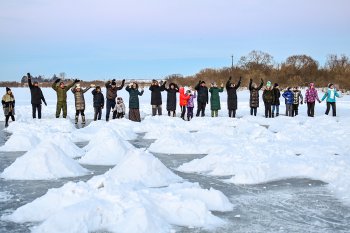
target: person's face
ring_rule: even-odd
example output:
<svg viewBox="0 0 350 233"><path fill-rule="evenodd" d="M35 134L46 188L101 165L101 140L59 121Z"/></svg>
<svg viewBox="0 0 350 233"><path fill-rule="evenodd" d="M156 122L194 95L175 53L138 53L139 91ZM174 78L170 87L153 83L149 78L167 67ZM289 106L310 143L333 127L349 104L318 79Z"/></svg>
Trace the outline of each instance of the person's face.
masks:
<svg viewBox="0 0 350 233"><path fill-rule="evenodd" d="M97 89L95 90L99 93L101 90L100 89Z"/></svg>
<svg viewBox="0 0 350 233"><path fill-rule="evenodd" d="M203 87L207 85L204 83L201 84L202 88Z"/></svg>
<svg viewBox="0 0 350 233"><path fill-rule="evenodd" d="M61 83L60 86L62 88L64 88L64 83Z"/></svg>
<svg viewBox="0 0 350 233"><path fill-rule="evenodd" d="M137 88L137 84L135 82L134 84L133 82L132 87L136 89Z"/></svg>
<svg viewBox="0 0 350 233"><path fill-rule="evenodd" d="M254 86L252 87L257 88L257 85L255 84L252 85Z"/></svg>
<svg viewBox="0 0 350 233"><path fill-rule="evenodd" d="M76 88L76 91L80 92L81 90L81 88Z"/></svg>
<svg viewBox="0 0 350 233"><path fill-rule="evenodd" d="M334 87L334 85L332 85L331 84L330 89L333 89Z"/></svg>
<svg viewBox="0 0 350 233"><path fill-rule="evenodd" d="M173 89L175 88L174 85L171 85L170 88Z"/></svg>
<svg viewBox="0 0 350 233"><path fill-rule="evenodd" d="M6 92L10 95L12 92L10 89L9 91Z"/></svg>
<svg viewBox="0 0 350 233"><path fill-rule="evenodd" d="M39 84L35 82L34 85L35 86L37 87L38 85Z"/></svg>

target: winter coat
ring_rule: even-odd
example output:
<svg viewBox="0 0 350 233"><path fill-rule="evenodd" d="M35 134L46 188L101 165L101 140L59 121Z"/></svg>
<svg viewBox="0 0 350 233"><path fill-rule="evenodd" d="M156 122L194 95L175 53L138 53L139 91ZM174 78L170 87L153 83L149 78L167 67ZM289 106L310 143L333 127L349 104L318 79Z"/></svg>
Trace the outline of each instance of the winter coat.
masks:
<svg viewBox="0 0 350 233"><path fill-rule="evenodd" d="M82 88L79 92L76 88L72 88L71 90L75 98L75 106L76 110L85 110L85 104L84 93L88 91L91 88L89 87L83 90Z"/></svg>
<svg viewBox="0 0 350 233"><path fill-rule="evenodd" d="M211 106L211 110L214 111L219 110L221 109L220 100L219 92L223 92L223 88L213 87L212 86L209 90L209 91L211 94L210 100Z"/></svg>
<svg viewBox="0 0 350 233"><path fill-rule="evenodd" d="M327 100L325 101L333 103L336 102L336 97L338 97L339 99L340 96L334 87L334 89L332 89L328 88L327 92L324 95L322 99L322 101L327 98Z"/></svg>
<svg viewBox="0 0 350 233"><path fill-rule="evenodd" d="M272 105L280 105L280 99L279 101L280 95L281 97L280 90L278 88L274 87L273 90L274 94L274 98L272 102Z"/></svg>
<svg viewBox="0 0 350 233"><path fill-rule="evenodd" d="M208 104L209 95L208 94L208 89L205 85L204 87L199 84L201 83L199 83L195 86L195 90L197 90L197 102L200 103L204 103Z"/></svg>
<svg viewBox="0 0 350 233"><path fill-rule="evenodd" d="M117 86L113 87L112 88L111 81L107 81L109 82L105 83L106 91L106 99L110 100L115 101L115 99L117 96L117 92L118 90L122 90L123 86L124 88L125 80L122 80L122 82L121 86Z"/></svg>
<svg viewBox="0 0 350 233"><path fill-rule="evenodd" d="M57 102L66 102L67 100L67 94L68 90L74 86L74 82L73 82L67 86L64 86L64 88L62 88L58 85L60 84L54 83L52 84L52 88L56 91L57 95Z"/></svg>
<svg viewBox="0 0 350 233"><path fill-rule="evenodd" d="M42 104L42 100L46 105L46 102L41 89L40 87L36 86L33 85L30 78L28 78L28 85L30 89L31 95L31 104L35 104L37 105Z"/></svg>
<svg viewBox="0 0 350 233"><path fill-rule="evenodd" d="M306 90L305 97L305 101L308 103L313 103L317 100L320 101L318 95L317 90L314 88L310 88Z"/></svg>
<svg viewBox="0 0 350 233"><path fill-rule="evenodd" d="M194 105L194 100L196 97L196 93L195 91L192 95L192 92L189 96L188 94L189 98L187 102L187 107L192 107L193 109Z"/></svg>
<svg viewBox="0 0 350 233"><path fill-rule="evenodd" d="M122 99L121 100L117 100L118 96L115 100L116 102L116 104L113 110L117 112L118 113L124 113L125 115L125 105Z"/></svg>
<svg viewBox="0 0 350 233"><path fill-rule="evenodd" d="M179 91L180 95L180 106L187 106L188 101L190 97L189 95L185 94L184 87L180 87Z"/></svg>
<svg viewBox="0 0 350 233"><path fill-rule="evenodd" d="M7 92L2 98L2 102L4 114L6 116L10 114L8 113L12 113L12 115L15 115L15 99L13 95L9 95Z"/></svg>
<svg viewBox="0 0 350 233"><path fill-rule="evenodd" d="M227 95L227 101L228 109L231 110L236 110L237 108L237 90L239 87L241 83L241 81L240 81L233 87L231 87L231 83L229 79L226 84Z"/></svg>
<svg viewBox="0 0 350 233"><path fill-rule="evenodd" d="M275 98L274 95L274 90L272 89L265 89L263 92L263 100L265 104L272 104Z"/></svg>
<svg viewBox="0 0 350 233"><path fill-rule="evenodd" d="M259 91L262 87L263 85L263 81L261 81L261 84L256 88L255 89L252 85L252 79L249 84L250 96L250 107L253 108L258 108L259 106Z"/></svg>
<svg viewBox="0 0 350 233"><path fill-rule="evenodd" d="M144 92L143 90L140 92L137 87L135 90L135 88L127 86L126 89L127 92L129 92L129 109L139 109L139 97L137 96L142 96Z"/></svg>
<svg viewBox="0 0 350 233"><path fill-rule="evenodd" d="M285 103L288 104L293 104L294 99L294 95L292 91L288 90L286 91L281 95L285 98Z"/></svg>
<svg viewBox="0 0 350 233"><path fill-rule="evenodd" d="M162 93L165 89L166 80L161 86L157 85L151 85L149 89L151 92L151 105L162 105L162 98L161 91Z"/></svg>
<svg viewBox="0 0 350 233"><path fill-rule="evenodd" d="M179 92L179 89L177 85L173 83L172 82L169 86L169 88L165 88L165 89L167 92L167 105L166 107L167 111L175 111L176 109L176 104L177 102L176 97L176 93ZM170 88L173 84L175 88L173 89Z"/></svg>
<svg viewBox="0 0 350 233"><path fill-rule="evenodd" d="M101 107L103 108L104 106L104 96L102 92L97 92L95 88L92 92L93 98L93 106L94 108Z"/></svg>
<svg viewBox="0 0 350 233"><path fill-rule="evenodd" d="M294 90L293 93L294 94L293 97L293 104L299 104L301 98L301 104L303 101L303 95L302 97L301 91L297 90Z"/></svg>

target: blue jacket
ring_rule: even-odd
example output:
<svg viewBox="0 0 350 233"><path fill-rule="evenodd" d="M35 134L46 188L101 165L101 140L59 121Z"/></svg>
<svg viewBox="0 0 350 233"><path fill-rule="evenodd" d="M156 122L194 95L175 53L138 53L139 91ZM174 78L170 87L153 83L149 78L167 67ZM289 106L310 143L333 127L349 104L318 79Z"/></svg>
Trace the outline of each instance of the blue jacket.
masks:
<svg viewBox="0 0 350 233"><path fill-rule="evenodd" d="M282 95L285 99L286 102L284 103L289 104L293 104L294 100L294 95L292 91L288 90L289 91L285 91Z"/></svg>
<svg viewBox="0 0 350 233"><path fill-rule="evenodd" d="M336 97L340 98L338 97L340 97L336 89L335 88L333 89L328 88L327 92L324 95L322 99L322 101L326 98L328 99L325 101L330 102L336 102ZM334 94L332 94L332 89L334 92Z"/></svg>

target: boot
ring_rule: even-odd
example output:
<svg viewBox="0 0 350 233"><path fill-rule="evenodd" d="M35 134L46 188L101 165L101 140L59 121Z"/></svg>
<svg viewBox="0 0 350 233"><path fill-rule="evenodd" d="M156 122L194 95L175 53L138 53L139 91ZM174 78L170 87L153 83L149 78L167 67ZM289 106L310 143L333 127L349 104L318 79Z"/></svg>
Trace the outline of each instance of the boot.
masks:
<svg viewBox="0 0 350 233"><path fill-rule="evenodd" d="M5 128L7 128L9 125L7 121L5 124Z"/></svg>
<svg viewBox="0 0 350 233"><path fill-rule="evenodd" d="M85 116L82 116L82 124L85 124Z"/></svg>
<svg viewBox="0 0 350 233"><path fill-rule="evenodd" d="M75 118L75 124L79 123L78 122L78 115L76 115Z"/></svg>
<svg viewBox="0 0 350 233"><path fill-rule="evenodd" d="M274 113L272 113L272 118L274 118Z"/></svg>
<svg viewBox="0 0 350 233"><path fill-rule="evenodd" d="M190 117L188 115L187 120L190 121Z"/></svg>
<svg viewBox="0 0 350 233"><path fill-rule="evenodd" d="M280 116L279 115L279 113L276 113L276 117Z"/></svg>
<svg viewBox="0 0 350 233"><path fill-rule="evenodd" d="M157 112L157 109L156 108L152 108L152 116L155 116Z"/></svg>

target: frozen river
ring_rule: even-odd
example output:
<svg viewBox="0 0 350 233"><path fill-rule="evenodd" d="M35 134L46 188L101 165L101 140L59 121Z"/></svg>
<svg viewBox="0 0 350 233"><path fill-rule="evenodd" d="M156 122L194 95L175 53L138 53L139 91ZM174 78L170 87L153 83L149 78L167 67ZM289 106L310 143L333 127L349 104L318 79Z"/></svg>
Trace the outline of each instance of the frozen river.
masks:
<svg viewBox="0 0 350 233"><path fill-rule="evenodd" d="M227 178L180 172L173 170L177 175L191 182L198 182L201 187L208 189L212 187L223 192L235 206L232 212L214 212L214 214L226 220L228 224L214 230L214 232L330 232L350 232L350 208L342 203L326 188L326 184L320 181L307 179L288 179L256 185L238 185L222 182L223 178ZM82 177L42 181L26 181L0 180L1 193L0 206L0 215L11 212L17 208L45 194L48 189L61 186L68 181L87 181L92 175ZM196 158L201 158L205 155L173 155L153 153L169 168L173 169ZM17 224L12 222L0 221L0 232L30 232L29 228L37 223ZM0 152L0 171L9 166L15 159L24 154L20 152ZM140 134L137 139L130 142L136 147L148 147L154 140L143 139L144 134ZM96 175L102 174L112 167L109 166L85 166ZM177 232L207 232L209 231L199 228L174 227ZM0 145L4 144L10 135L0 129Z"/></svg>

